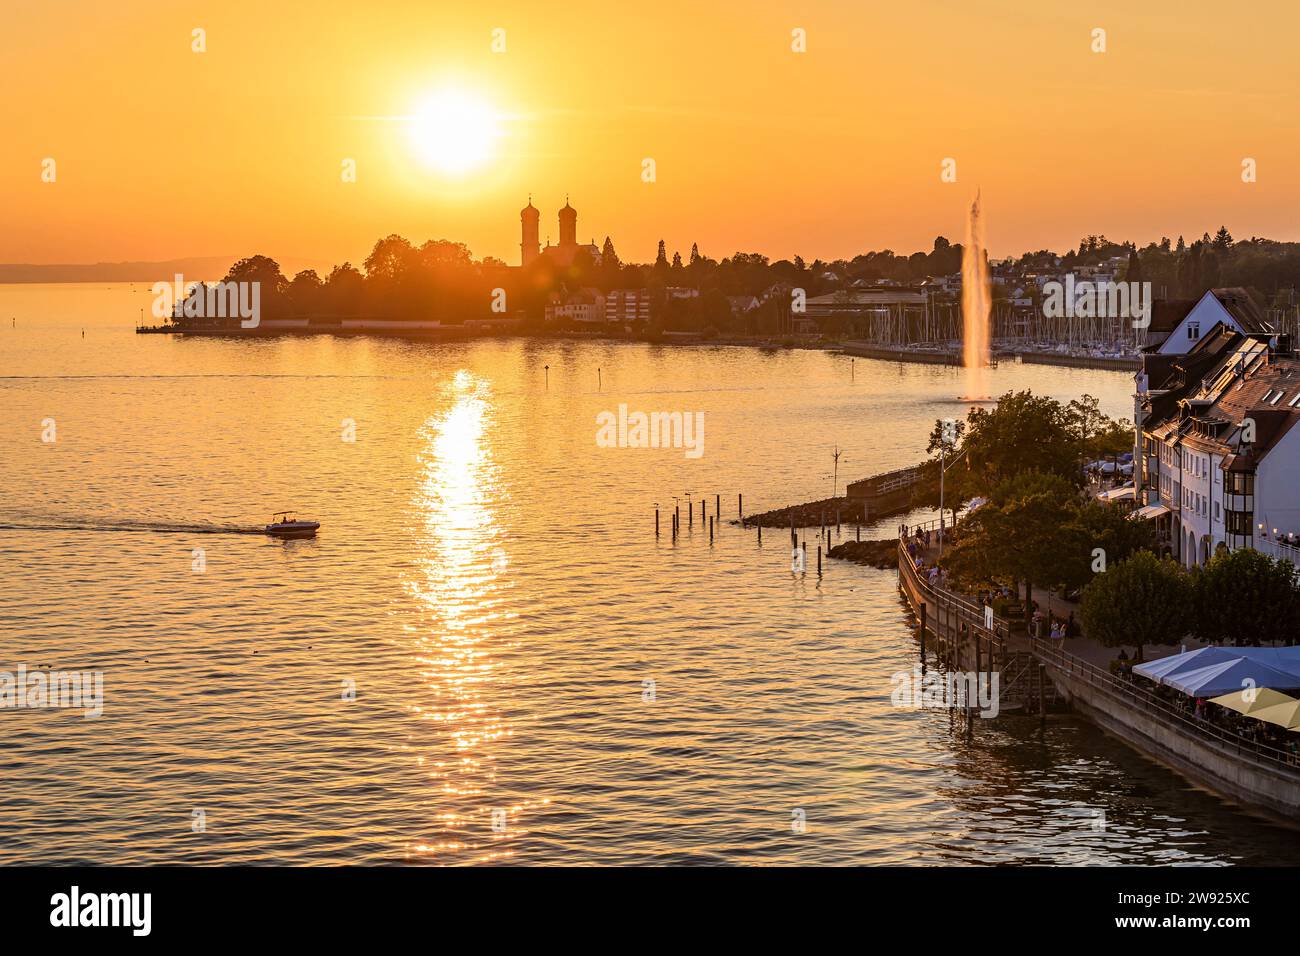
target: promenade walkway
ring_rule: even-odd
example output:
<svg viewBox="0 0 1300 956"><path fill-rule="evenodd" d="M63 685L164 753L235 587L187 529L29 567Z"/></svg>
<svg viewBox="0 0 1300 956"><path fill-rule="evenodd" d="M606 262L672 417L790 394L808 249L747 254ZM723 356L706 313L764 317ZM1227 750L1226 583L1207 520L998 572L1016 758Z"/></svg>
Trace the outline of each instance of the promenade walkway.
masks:
<svg viewBox="0 0 1300 956"><path fill-rule="evenodd" d="M1103 645L1082 634L1061 641L1064 651L1099 667L1107 668L1110 662L1118 657L1120 649ZM1044 588L1034 587L1032 593L1038 610L1046 616L1049 612L1056 620L1067 621L1072 616L1082 631L1078 602L1071 601ZM1143 654L1147 661L1178 653L1184 649L1190 651L1204 646L1204 642L1189 637L1182 643L1170 645L1143 645ZM939 555L937 533L932 529L930 546L918 548L918 554L928 567L934 565ZM1008 636L1008 647L1018 650L1030 650L1030 642L1024 634L1014 633ZM1136 645L1123 647L1129 659L1136 657L1137 649ZM953 591L970 601L976 601L975 596ZM1045 625L1043 637L1050 631L1050 625ZM1023 598L1023 587L1018 596Z"/></svg>

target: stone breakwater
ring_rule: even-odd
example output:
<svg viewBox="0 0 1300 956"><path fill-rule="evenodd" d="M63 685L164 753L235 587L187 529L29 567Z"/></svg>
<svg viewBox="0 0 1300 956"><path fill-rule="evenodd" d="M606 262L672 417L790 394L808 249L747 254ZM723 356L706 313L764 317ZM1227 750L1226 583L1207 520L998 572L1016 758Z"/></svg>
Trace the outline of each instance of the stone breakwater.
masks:
<svg viewBox="0 0 1300 956"><path fill-rule="evenodd" d="M829 557L866 565L881 569L892 569L896 567L898 550L898 538L880 540L858 541L847 541L832 547L828 553Z"/></svg>

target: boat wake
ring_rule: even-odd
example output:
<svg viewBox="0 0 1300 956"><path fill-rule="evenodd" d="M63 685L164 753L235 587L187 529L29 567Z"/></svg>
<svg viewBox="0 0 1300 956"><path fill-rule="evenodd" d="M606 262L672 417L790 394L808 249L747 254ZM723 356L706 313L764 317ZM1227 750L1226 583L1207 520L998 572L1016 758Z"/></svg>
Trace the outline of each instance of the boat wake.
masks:
<svg viewBox="0 0 1300 956"><path fill-rule="evenodd" d="M207 523L185 523L121 520L50 520L48 521L0 522L0 531L83 531L191 534L265 534L265 528L261 526Z"/></svg>

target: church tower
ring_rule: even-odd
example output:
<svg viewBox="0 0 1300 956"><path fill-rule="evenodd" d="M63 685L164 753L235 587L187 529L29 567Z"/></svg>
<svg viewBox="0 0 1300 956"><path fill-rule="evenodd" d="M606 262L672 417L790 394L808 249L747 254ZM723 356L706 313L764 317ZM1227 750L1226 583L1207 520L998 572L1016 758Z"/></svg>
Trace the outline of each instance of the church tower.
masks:
<svg viewBox="0 0 1300 956"><path fill-rule="evenodd" d="M540 213L532 204L530 195L528 204L521 212L522 233L521 250L521 265L526 267L540 255L539 232Z"/></svg>
<svg viewBox="0 0 1300 956"><path fill-rule="evenodd" d="M566 205L558 213L559 229L559 245L564 248L571 248L576 247L576 231L577 213L569 204L568 197L566 194Z"/></svg>

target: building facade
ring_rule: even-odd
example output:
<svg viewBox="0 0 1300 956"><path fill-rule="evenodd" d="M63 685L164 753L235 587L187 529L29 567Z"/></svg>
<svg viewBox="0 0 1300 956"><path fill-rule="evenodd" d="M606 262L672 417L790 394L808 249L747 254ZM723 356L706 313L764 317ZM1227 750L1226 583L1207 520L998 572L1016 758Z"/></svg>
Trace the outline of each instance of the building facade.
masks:
<svg viewBox="0 0 1300 956"><path fill-rule="evenodd" d="M1150 347L1138 376L1135 485L1140 517L1155 521L1163 543L1185 566L1204 565L1219 548L1250 548L1295 561L1300 558L1300 491L1295 480L1300 471L1300 363L1287 336L1246 330L1238 314L1223 318L1221 289L1202 299L1168 334L1182 345L1194 343L1182 354L1161 348L1168 340Z"/></svg>

